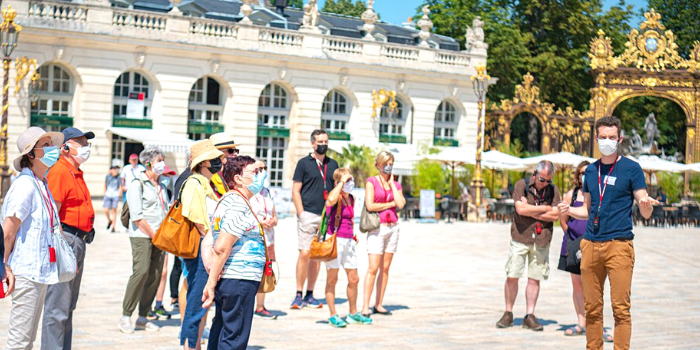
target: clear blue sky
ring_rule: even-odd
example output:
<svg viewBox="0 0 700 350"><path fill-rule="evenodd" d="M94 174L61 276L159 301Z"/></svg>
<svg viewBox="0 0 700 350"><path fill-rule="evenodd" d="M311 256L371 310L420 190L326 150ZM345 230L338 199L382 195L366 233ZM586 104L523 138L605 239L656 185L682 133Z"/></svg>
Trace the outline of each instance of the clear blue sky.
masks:
<svg viewBox="0 0 700 350"><path fill-rule="evenodd" d="M416 8L423 3L423 0L375 0L374 9L380 14L383 21L396 24L400 24L408 19L408 17L414 16L416 12ZM647 2L646 0L626 0L626 3L634 5L637 12L639 8L646 6ZM620 0L604 0L605 8L617 4ZM319 8L322 8L326 0L318 0ZM634 20L630 23L633 27L637 27L639 20Z"/></svg>

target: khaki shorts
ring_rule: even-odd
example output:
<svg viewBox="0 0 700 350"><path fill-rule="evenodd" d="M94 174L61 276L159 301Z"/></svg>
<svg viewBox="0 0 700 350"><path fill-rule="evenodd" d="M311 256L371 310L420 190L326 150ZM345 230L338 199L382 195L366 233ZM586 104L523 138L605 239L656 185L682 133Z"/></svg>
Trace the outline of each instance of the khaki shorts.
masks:
<svg viewBox="0 0 700 350"><path fill-rule="evenodd" d="M315 235L316 235L322 219L321 215L319 215L306 211L304 211L298 218L297 228L298 230L298 250L310 250L311 243Z"/></svg>
<svg viewBox="0 0 700 350"><path fill-rule="evenodd" d="M527 245L511 240L509 256L505 267L506 273L508 278L522 278L527 260L528 268L528 278L535 280L547 280L550 271L549 262L549 252L550 246L542 247L534 245Z"/></svg>
<svg viewBox="0 0 700 350"><path fill-rule="evenodd" d="M379 229L368 233L367 238L367 248L368 254L376 254L380 255L386 253L396 253L399 239L399 224L394 224L390 226L385 224L381 224Z"/></svg>
<svg viewBox="0 0 700 350"><path fill-rule="evenodd" d="M325 263L327 269L338 269L342 266L344 269L357 269L357 265L356 244L355 240L351 238L336 237L337 251L337 258L332 260Z"/></svg>

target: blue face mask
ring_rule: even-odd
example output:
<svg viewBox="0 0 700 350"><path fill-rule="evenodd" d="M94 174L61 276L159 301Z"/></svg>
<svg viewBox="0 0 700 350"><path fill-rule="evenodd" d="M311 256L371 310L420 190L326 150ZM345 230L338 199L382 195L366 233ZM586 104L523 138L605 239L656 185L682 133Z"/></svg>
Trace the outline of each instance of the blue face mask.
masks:
<svg viewBox="0 0 700 350"><path fill-rule="evenodd" d="M59 152L57 147L55 146L46 146L48 147L43 147L44 155L40 160L45 165L50 168L58 161L60 153Z"/></svg>
<svg viewBox="0 0 700 350"><path fill-rule="evenodd" d="M257 174L252 177L253 181L250 186L249 184L247 187L254 195L260 193L262 190L264 186L264 182L267 176L267 172L263 172Z"/></svg>

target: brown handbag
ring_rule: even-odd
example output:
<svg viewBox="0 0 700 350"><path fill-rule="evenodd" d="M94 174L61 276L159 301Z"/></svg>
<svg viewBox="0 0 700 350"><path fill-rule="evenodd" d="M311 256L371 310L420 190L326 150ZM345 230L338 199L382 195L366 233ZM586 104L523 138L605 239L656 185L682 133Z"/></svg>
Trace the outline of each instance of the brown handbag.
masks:
<svg viewBox="0 0 700 350"><path fill-rule="evenodd" d="M339 197L336 209L334 228L333 234L329 239L325 239L327 230L325 225L320 225L321 228L311 243L310 254L310 259L318 261L330 261L337 258L337 244L336 240L337 232L340 222L342 207L341 199ZM323 240L318 239L322 236Z"/></svg>
<svg viewBox="0 0 700 350"><path fill-rule="evenodd" d="M157 231L152 240L153 245L162 250L173 254L173 255L187 259L193 259L198 257L201 236L195 224L191 221L182 215L182 205L181 200L183 189L189 178L182 184L178 197L170 208L164 220ZM201 183L198 178L193 178L196 180Z"/></svg>
<svg viewBox="0 0 700 350"><path fill-rule="evenodd" d="M268 293L273 292L275 288L277 283L277 279L274 272L272 268L272 261L269 260L268 251L263 227L256 215L249 202L242 194L236 190L241 196L244 200L248 206L259 225L260 233L262 236L265 249L265 265L263 270L263 274L258 288L258 293Z"/></svg>

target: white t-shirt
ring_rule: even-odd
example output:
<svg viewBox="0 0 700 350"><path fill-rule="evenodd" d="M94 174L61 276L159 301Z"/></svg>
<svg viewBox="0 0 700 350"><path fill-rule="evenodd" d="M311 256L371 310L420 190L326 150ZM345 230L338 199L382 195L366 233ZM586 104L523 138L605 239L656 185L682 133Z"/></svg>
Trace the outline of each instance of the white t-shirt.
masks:
<svg viewBox="0 0 700 350"><path fill-rule="evenodd" d="M140 173L147 169L142 165L138 163L136 167L134 167L130 164L122 169L120 176L124 181L124 187L129 188L130 184L136 177Z"/></svg>
<svg viewBox="0 0 700 350"><path fill-rule="evenodd" d="M273 199L270 192L267 188L263 188L261 192L253 196L250 200L251 206L258 218L262 222L273 217L274 203ZM274 228L271 228L264 231L269 237L273 237L274 233Z"/></svg>

